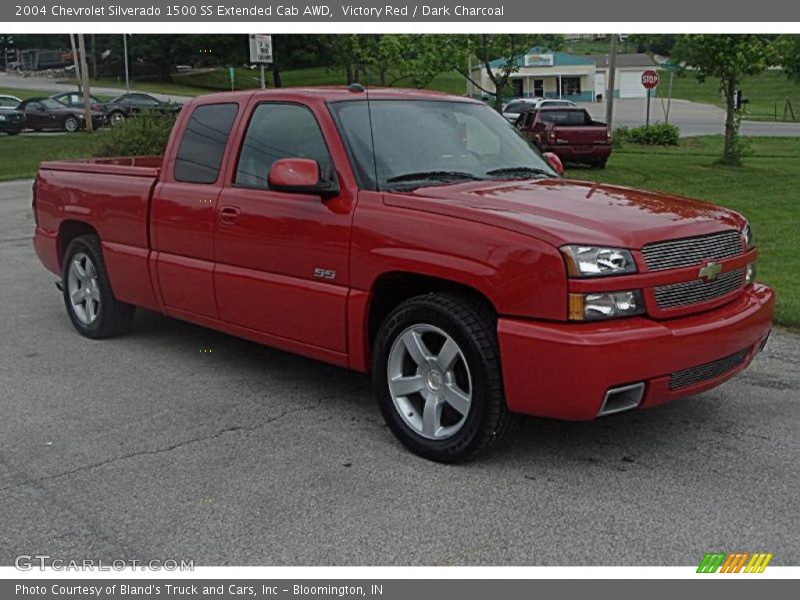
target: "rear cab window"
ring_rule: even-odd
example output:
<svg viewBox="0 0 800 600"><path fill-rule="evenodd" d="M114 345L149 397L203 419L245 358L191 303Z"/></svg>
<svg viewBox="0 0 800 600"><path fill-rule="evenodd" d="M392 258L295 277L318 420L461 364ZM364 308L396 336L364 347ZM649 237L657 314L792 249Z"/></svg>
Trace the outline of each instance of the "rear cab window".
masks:
<svg viewBox="0 0 800 600"><path fill-rule="evenodd" d="M571 125L576 126L592 124L592 120L589 114L584 109L560 109L558 110L545 110L541 111L540 120L559 125Z"/></svg>
<svg viewBox="0 0 800 600"><path fill-rule="evenodd" d="M238 109L237 103L202 105L195 108L185 129L177 154L174 169L174 179L179 182L209 184L217 182L228 140Z"/></svg>

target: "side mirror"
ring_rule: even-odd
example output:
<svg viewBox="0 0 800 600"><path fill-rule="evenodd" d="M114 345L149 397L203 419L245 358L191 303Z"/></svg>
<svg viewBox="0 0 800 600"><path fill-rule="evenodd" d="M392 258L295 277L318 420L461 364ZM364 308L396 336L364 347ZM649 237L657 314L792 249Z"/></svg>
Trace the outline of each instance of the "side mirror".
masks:
<svg viewBox="0 0 800 600"><path fill-rule="evenodd" d="M563 176L565 169L559 157L555 154L551 152L545 152L543 155L552 168L560 175L558 176Z"/></svg>
<svg viewBox="0 0 800 600"><path fill-rule="evenodd" d="M274 162L269 171L267 179L270 188L279 191L304 194L311 194L325 196L333 196L339 194L339 187L334 177L322 177L319 164L316 160L301 158L284 158Z"/></svg>

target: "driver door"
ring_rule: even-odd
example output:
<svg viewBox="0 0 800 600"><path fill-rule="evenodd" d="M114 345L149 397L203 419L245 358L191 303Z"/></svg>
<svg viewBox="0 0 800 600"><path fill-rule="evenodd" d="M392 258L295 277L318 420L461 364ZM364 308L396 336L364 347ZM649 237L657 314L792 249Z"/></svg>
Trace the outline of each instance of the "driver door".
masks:
<svg viewBox="0 0 800 600"><path fill-rule="evenodd" d="M45 108L43 104L33 101L35 102L26 103L24 113L25 111L27 127L35 129L40 129L49 128L53 126L55 120L55 116Z"/></svg>
<svg viewBox="0 0 800 600"><path fill-rule="evenodd" d="M271 101L253 104L238 146L238 161L219 197L215 227L215 264L214 282L220 317L224 321L283 340L338 353L346 353L346 308L349 280L349 243L354 201L346 194L324 199L318 195L270 190L267 180L269 169L280 158L308 158L318 161L321 173L331 170L332 161L325 138L312 108L300 103Z"/></svg>

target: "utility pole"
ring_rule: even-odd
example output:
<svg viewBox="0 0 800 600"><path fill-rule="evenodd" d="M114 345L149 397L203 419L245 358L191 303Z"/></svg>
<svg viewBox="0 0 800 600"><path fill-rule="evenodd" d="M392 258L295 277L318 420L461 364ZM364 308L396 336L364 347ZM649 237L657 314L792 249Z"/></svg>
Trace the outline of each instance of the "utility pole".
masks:
<svg viewBox="0 0 800 600"><path fill-rule="evenodd" d="M90 34L91 46L92 70L90 74L91 78L97 79L97 65L96 42L96 37L94 33Z"/></svg>
<svg viewBox="0 0 800 600"><path fill-rule="evenodd" d="M89 133L94 130L92 117L92 112L90 98L90 86L86 55L84 34L80 33L78 37L80 61L81 68L80 68L82 84L83 102L85 121L84 126Z"/></svg>
<svg viewBox="0 0 800 600"><path fill-rule="evenodd" d="M129 67L128 57L127 34L123 34L123 43L124 63L125 85L126 89L126 93L130 93Z"/></svg>
<svg viewBox="0 0 800 600"><path fill-rule="evenodd" d="M82 83L81 79L79 66L78 61L78 56L74 34L70 33L69 35L70 39L72 55L73 64L75 71L75 77L77 82L78 90L81 91L82 87Z"/></svg>
<svg viewBox="0 0 800 600"><path fill-rule="evenodd" d="M607 76L606 107L606 122L609 128L613 128L613 113L614 97L616 66L616 61L618 38L618 34L611 34L611 39L608 74Z"/></svg>

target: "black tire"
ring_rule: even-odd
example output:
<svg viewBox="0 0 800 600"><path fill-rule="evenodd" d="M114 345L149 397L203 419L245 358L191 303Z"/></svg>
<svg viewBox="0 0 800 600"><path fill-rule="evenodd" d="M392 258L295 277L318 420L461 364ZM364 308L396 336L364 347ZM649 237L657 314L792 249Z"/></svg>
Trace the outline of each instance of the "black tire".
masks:
<svg viewBox="0 0 800 600"><path fill-rule="evenodd" d="M80 128L80 122L77 117L73 116L67 116L64 120L63 125L63 129L68 132L72 133L73 132L77 132Z"/></svg>
<svg viewBox="0 0 800 600"><path fill-rule="evenodd" d="M372 362L373 384L379 407L388 426L401 443L414 453L431 460L447 463L463 461L481 451L498 444L509 432L516 416L509 412L504 399L502 374L496 332L496 317L493 310L483 302L466 294L454 293L437 293L414 297L402 303L388 315L378 331L373 349ZM406 424L394 404L388 382L388 363L391 350L396 339L411 326L422 323L433 325L448 334L459 346L470 371L472 392L470 407L462 426L452 436L442 440L426 439Z"/></svg>
<svg viewBox="0 0 800 600"><path fill-rule="evenodd" d="M7 131L6 133L10 136L15 136L20 134L22 132L20 131Z"/></svg>
<svg viewBox="0 0 800 600"><path fill-rule="evenodd" d="M592 163L592 167L598 169L605 169L606 167L607 162L608 158L601 158L603 159L598 159Z"/></svg>
<svg viewBox="0 0 800 600"><path fill-rule="evenodd" d="M135 310L134 306L117 300L113 294L105 265L99 238L95 235L85 235L76 238L70 242L65 252L62 267L62 277L63 297L69 318L77 331L83 336L94 339L103 339L121 334L129 329ZM93 322L89 324L83 323L77 314L70 299L70 292L68 281L70 264L75 256L80 253L86 254L92 262L95 270L100 301L98 305L97 315Z"/></svg>
<svg viewBox="0 0 800 600"><path fill-rule="evenodd" d="M112 128L117 126L123 122L126 118L124 114L120 111L114 111L108 115L107 119L109 124Z"/></svg>

